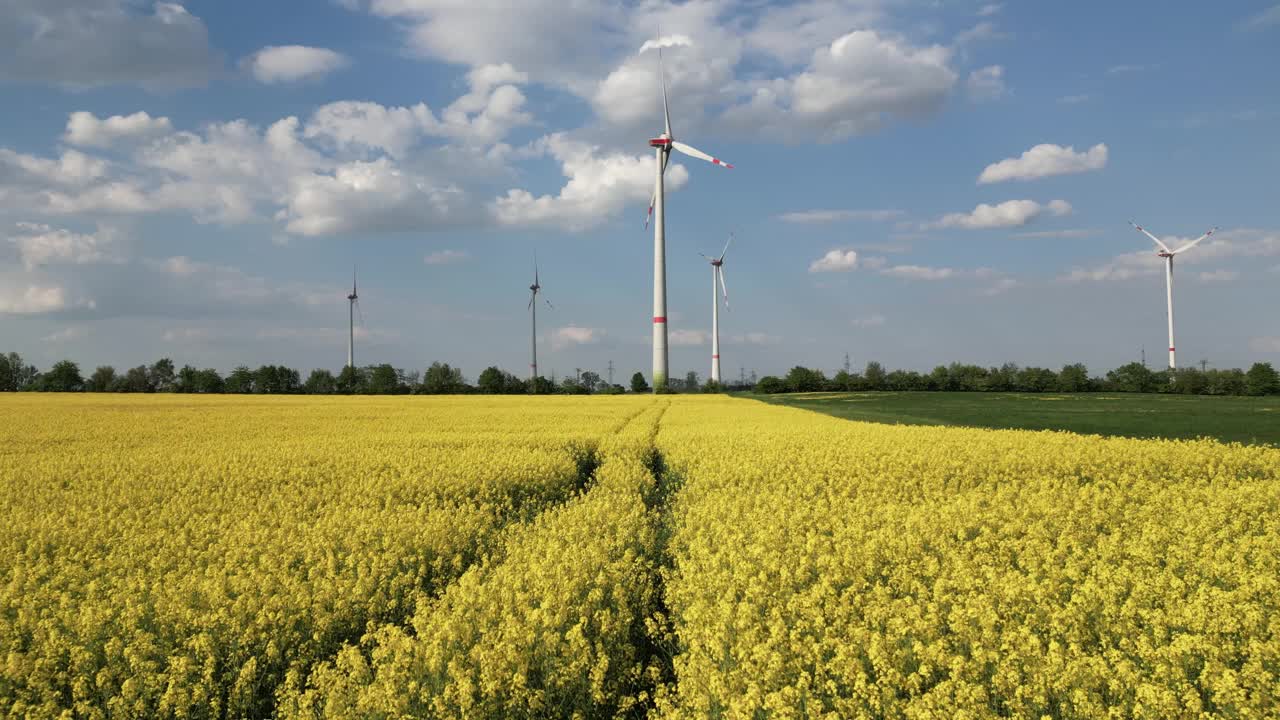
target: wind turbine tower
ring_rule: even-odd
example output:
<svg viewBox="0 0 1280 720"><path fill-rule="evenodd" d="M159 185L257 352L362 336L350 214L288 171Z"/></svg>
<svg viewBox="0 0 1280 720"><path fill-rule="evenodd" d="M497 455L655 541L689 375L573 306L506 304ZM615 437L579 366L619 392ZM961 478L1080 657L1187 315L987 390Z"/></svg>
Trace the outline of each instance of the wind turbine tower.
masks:
<svg viewBox="0 0 1280 720"><path fill-rule="evenodd" d="M719 384L721 380L721 364L719 344L719 312L720 294L723 293L724 303L727 311L729 308L727 290L725 284L723 266L725 254L733 239L731 235L719 257L711 257L701 254L710 263L712 270L712 282L713 296L711 382Z"/></svg>
<svg viewBox="0 0 1280 720"><path fill-rule="evenodd" d="M1211 236L1218 228L1214 227L1198 238L1175 250L1170 249L1163 241L1142 227L1137 225L1130 220L1130 224L1137 230L1153 240L1159 247L1158 256L1165 259L1166 265L1167 309L1169 365L1169 370L1176 370L1172 287L1173 283L1173 262L1175 256L1188 250L1203 240Z"/></svg>
<svg viewBox="0 0 1280 720"><path fill-rule="evenodd" d="M655 149L655 186L646 221L652 216L654 227L653 328L653 392L658 392L668 384L668 337L666 305L664 175L672 149L694 158L701 159L726 168L733 166L686 144L676 141L672 133L664 69L660 50L659 57L664 116L664 131L659 137L650 139L649 145Z"/></svg>
<svg viewBox="0 0 1280 720"><path fill-rule="evenodd" d="M541 288L539 280L538 264L535 251L534 259L535 263L535 276L534 283L529 287L531 294L530 300L528 305L531 315L531 380L536 392L536 380L538 376L537 359L537 340L536 322L537 296ZM552 309L555 308L550 302L544 298L544 302Z"/></svg>
<svg viewBox="0 0 1280 720"><path fill-rule="evenodd" d="M353 285L351 293L347 297L349 304L349 341L347 367L354 367L354 322L356 309L358 306L358 298L356 272L353 268Z"/></svg>

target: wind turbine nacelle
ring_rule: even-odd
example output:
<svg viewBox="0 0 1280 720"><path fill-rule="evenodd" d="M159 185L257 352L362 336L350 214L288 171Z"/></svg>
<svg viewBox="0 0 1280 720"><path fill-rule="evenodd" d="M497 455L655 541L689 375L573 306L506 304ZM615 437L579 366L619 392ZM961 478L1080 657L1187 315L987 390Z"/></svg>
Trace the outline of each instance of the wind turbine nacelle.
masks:
<svg viewBox="0 0 1280 720"><path fill-rule="evenodd" d="M654 138L649 141L649 145L652 147L669 147L672 141L670 138L663 138Z"/></svg>

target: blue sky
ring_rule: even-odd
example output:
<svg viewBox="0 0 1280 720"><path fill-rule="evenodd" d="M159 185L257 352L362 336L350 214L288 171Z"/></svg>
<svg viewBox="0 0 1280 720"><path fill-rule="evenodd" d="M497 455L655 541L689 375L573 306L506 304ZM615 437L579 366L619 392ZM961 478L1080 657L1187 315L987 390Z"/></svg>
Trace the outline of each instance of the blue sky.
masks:
<svg viewBox="0 0 1280 720"><path fill-rule="evenodd" d="M1150 243L1125 223L1131 217L1161 235L1189 239L1218 224L1220 232L1178 259L1175 294L1179 362L1225 367L1280 360L1280 206L1276 194L1280 5L1262 1L1209 4L912 2L905 0L602 2L383 0L152 3L129 0L6 0L0 4L0 350L16 350L43 367L61 358L126 367L162 358L226 370L239 363L338 368L345 362L346 296L352 264L359 264L363 316L356 359L420 369L436 359L460 365L471 379L490 363L524 374L528 361L527 291L536 247L549 308L539 314L540 366L546 374L616 365L620 377L650 367L652 234L642 227L654 170L646 141L662 129L656 58L643 44L663 44L676 136L737 166L729 171L680 155L668 173L668 275L673 374L709 372L710 274L701 257L737 234L725 266L732 310L722 315L724 373L776 373L798 363L835 370L844 358L922 370L949 361L1050 365L1084 361L1098 372L1146 355L1159 368L1166 340L1163 268Z"/></svg>

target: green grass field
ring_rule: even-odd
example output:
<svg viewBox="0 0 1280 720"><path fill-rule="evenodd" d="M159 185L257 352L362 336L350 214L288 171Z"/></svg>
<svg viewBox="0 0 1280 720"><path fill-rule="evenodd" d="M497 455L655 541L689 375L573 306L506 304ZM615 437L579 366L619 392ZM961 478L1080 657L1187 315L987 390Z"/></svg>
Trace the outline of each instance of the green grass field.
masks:
<svg viewBox="0 0 1280 720"><path fill-rule="evenodd" d="M1135 437L1172 438L1212 437L1223 441L1280 445L1280 397L1217 397L1145 394L1042 394L935 392L866 392L858 393L811 393L768 395L745 395L762 401L821 412L845 419L895 424L946 425L1043 430L1065 430L1081 433Z"/></svg>

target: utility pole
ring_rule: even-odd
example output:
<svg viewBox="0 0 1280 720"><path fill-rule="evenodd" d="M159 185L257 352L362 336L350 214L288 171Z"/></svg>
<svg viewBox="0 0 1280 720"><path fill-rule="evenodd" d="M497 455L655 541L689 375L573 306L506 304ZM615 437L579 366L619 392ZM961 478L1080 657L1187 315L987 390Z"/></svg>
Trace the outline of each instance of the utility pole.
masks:
<svg viewBox="0 0 1280 720"><path fill-rule="evenodd" d="M581 369L579 368L575 368L575 381L576 383L580 383L581 377Z"/></svg>
<svg viewBox="0 0 1280 720"><path fill-rule="evenodd" d="M1141 350L1141 361L1144 368L1147 366L1145 355L1145 346L1143 346Z"/></svg>
<svg viewBox="0 0 1280 720"><path fill-rule="evenodd" d="M754 368L750 374L750 381L752 385L757 384L757 374Z"/></svg>
<svg viewBox="0 0 1280 720"><path fill-rule="evenodd" d="M614 383L614 364L612 360L609 360L607 369L608 375L608 382L611 387Z"/></svg>
<svg viewBox="0 0 1280 720"><path fill-rule="evenodd" d="M746 381L745 368L740 366L740 385L745 385Z"/></svg>
<svg viewBox="0 0 1280 720"><path fill-rule="evenodd" d="M1207 371L1207 366L1208 360L1203 358L1200 362L1202 370L1202 373Z"/></svg>
<svg viewBox="0 0 1280 720"><path fill-rule="evenodd" d="M849 354L846 352L844 356L843 370L848 375L851 369L850 358Z"/></svg>

